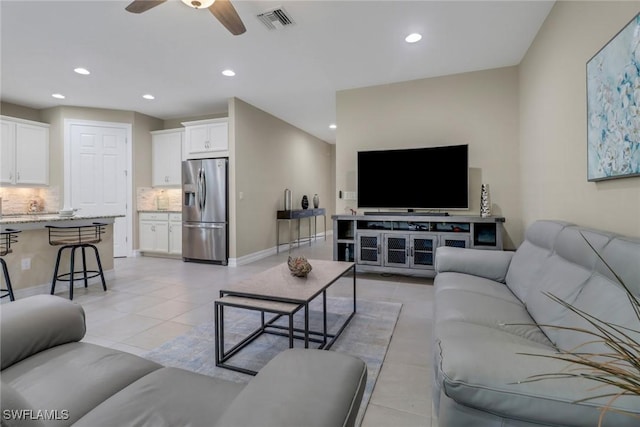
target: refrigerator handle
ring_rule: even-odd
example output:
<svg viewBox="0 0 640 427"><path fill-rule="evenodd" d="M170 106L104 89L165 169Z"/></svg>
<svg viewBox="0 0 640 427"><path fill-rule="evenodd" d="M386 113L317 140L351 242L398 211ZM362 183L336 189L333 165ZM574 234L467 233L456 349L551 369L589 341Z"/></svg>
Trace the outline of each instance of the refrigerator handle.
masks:
<svg viewBox="0 0 640 427"><path fill-rule="evenodd" d="M205 170L203 168L202 170L202 191L201 195L202 199L202 205L201 210L204 211L206 206L207 196L207 186Z"/></svg>
<svg viewBox="0 0 640 427"><path fill-rule="evenodd" d="M202 168L198 168L198 175L196 189L196 197L199 210L202 211Z"/></svg>

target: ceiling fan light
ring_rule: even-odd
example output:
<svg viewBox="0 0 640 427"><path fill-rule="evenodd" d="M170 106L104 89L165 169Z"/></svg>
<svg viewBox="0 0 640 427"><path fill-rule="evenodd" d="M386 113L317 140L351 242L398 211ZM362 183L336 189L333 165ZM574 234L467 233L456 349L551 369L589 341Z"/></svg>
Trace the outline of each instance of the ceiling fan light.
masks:
<svg viewBox="0 0 640 427"><path fill-rule="evenodd" d="M190 7L197 9L201 9L210 7L216 1L214 0L182 0L183 3Z"/></svg>

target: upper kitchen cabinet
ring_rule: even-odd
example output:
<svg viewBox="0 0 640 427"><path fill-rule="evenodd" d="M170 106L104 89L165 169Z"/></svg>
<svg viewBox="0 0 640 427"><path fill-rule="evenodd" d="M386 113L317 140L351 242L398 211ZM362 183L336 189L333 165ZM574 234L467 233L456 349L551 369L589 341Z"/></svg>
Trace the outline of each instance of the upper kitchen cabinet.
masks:
<svg viewBox="0 0 640 427"><path fill-rule="evenodd" d="M228 122L227 118L214 119L188 122L181 123L185 126L185 132L183 156L183 160L213 157L223 157L228 156Z"/></svg>
<svg viewBox="0 0 640 427"><path fill-rule="evenodd" d="M0 138L0 183L15 185L49 185L49 125L47 124L4 116L0 116L1 133Z"/></svg>
<svg viewBox="0 0 640 427"><path fill-rule="evenodd" d="M169 187L181 185L181 155L184 132L184 129L171 129L169 130L155 131L151 132L152 138L152 187Z"/></svg>

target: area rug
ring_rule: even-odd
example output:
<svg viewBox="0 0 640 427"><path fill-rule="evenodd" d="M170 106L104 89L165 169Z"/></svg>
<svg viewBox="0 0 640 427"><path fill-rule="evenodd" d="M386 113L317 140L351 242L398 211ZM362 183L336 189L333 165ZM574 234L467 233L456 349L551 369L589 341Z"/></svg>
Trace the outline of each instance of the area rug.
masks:
<svg viewBox="0 0 640 427"><path fill-rule="evenodd" d="M355 425L360 425L387 351L402 305L398 303L373 301L358 299L357 304L357 311L349 324L333 345L331 350L352 355L361 358L367 365L368 371L367 382L357 419ZM166 366L176 367L207 375L243 383L249 382L252 376L215 366L214 353L214 323L208 322L195 327L187 333L177 337L146 353L144 357ZM231 359L229 363L257 371L276 355L288 347L288 338L269 334L263 334ZM257 328L260 324L260 313L252 311L227 307L225 311L225 345L227 349ZM330 334L337 330L353 307L353 298L327 297L327 321ZM322 320L321 299L318 298L310 304L309 321L311 330L321 330ZM294 315L294 327L303 327L303 310ZM303 340L294 340L294 347L304 347ZM281 318L277 324L285 325L286 318ZM318 346L314 342L309 346Z"/></svg>

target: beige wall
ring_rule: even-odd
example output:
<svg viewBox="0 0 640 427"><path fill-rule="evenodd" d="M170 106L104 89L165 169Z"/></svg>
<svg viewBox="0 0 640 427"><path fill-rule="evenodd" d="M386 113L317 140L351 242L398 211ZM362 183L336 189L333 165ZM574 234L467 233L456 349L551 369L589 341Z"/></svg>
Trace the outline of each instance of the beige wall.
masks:
<svg viewBox="0 0 640 427"><path fill-rule="evenodd" d="M480 187L483 182L491 185L492 214L506 216L507 247L518 244L522 235L519 180L517 67L496 69L337 92L336 190L356 191L357 151L364 150L420 147L465 144L469 144L470 188L470 210L449 213L478 215L480 207ZM355 208L356 201L336 199L336 213L346 213L348 207ZM428 191L428 183L415 183L415 191ZM405 185L401 177L390 177L390 182L396 178L400 184Z"/></svg>
<svg viewBox="0 0 640 427"><path fill-rule="evenodd" d="M276 243L276 211L283 209L284 189L289 188L292 192L293 207L299 209L302 196L306 193L312 206L312 196L317 193L320 199L320 207L326 207L328 217L334 210L331 171L332 166L331 145L239 99L234 99L230 104L229 118L233 129L231 156L236 160L232 172L235 176L230 191L231 205L235 212L235 247L230 248L230 257L237 258L274 247ZM303 237L307 234L306 220L302 220ZM285 227L282 227L281 242L286 242ZM329 217L326 226L331 227ZM320 224L317 231L323 231ZM241 191L244 198L238 197Z"/></svg>
<svg viewBox="0 0 640 427"><path fill-rule="evenodd" d="M523 221L526 225L539 218L562 219L579 224L640 237L640 178L636 177L597 182L587 182L586 168L587 158L586 127L586 62L639 12L640 2L583 2L561 1L555 5L526 55L520 66L520 103L521 185Z"/></svg>
<svg viewBox="0 0 640 427"><path fill-rule="evenodd" d="M35 109L5 102L0 102L0 113L1 115L35 121L42 121L40 110Z"/></svg>

